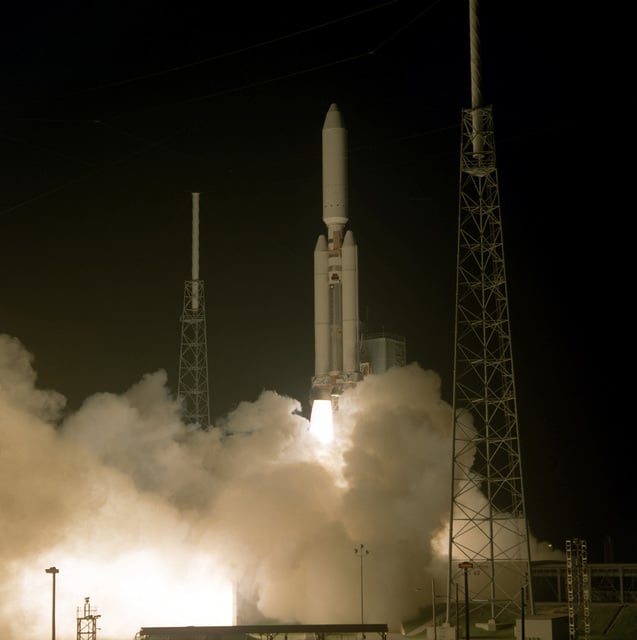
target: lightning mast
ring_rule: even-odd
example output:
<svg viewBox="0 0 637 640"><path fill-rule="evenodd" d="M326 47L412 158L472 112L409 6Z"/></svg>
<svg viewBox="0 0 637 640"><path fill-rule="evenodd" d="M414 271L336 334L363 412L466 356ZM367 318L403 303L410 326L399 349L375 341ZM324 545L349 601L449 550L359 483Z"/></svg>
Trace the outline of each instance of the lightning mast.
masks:
<svg viewBox="0 0 637 640"><path fill-rule="evenodd" d="M209 393L207 356L204 281L199 278L199 193L192 193L192 279L185 282L181 323L181 337L178 388L177 395L182 407L182 418L186 424L206 430L210 426Z"/></svg>
<svg viewBox="0 0 637 640"><path fill-rule="evenodd" d="M528 599L525 609L534 614L531 584L529 531L525 508L503 239L500 209L492 108L483 106L481 92L477 0L469 0L470 32L471 107L462 111L462 136L460 154L460 171L453 390L453 438L447 608L447 623L450 615L452 592L459 593L456 604L459 619L471 617L481 627L491 630L513 623L515 615L521 614L523 598Z"/></svg>

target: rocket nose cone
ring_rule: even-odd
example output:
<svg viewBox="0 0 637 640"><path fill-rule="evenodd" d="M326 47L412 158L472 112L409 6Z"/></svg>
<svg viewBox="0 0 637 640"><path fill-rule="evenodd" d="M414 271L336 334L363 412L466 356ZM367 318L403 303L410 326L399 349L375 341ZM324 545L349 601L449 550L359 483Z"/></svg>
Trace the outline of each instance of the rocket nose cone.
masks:
<svg viewBox="0 0 637 640"><path fill-rule="evenodd" d="M344 128L342 119L341 114L336 104L332 103L328 111L324 122L323 129L338 128Z"/></svg>

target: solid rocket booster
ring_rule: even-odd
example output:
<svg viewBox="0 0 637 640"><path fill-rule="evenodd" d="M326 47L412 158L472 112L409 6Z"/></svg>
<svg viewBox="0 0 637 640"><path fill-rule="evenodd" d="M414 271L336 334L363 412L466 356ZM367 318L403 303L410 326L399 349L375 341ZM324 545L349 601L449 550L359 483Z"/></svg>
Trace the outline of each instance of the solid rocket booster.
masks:
<svg viewBox="0 0 637 640"><path fill-rule="evenodd" d="M357 247L351 230L343 232L348 221L347 132L336 104L332 104L327 113L322 131L323 220L327 228L327 236L319 235L314 252L315 354L315 374L312 380L312 395L313 399L340 395L345 387L353 385L361 379L359 355L358 274Z"/></svg>

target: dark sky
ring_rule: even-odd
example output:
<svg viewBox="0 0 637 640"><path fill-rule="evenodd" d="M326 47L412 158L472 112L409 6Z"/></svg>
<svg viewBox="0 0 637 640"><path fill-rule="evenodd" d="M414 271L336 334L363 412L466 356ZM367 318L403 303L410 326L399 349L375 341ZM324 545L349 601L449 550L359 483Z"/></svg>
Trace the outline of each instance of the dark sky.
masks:
<svg viewBox="0 0 637 640"><path fill-rule="evenodd" d="M2 22L0 246L0 332L17 337L33 355L39 386L65 394L70 412L96 391L123 392L147 373L163 368L176 391L183 285L190 277L191 191L201 192L201 273L206 289L210 389L213 420L268 388L306 403L313 367L313 246L324 227L321 218L321 125L331 102L338 103L349 131L350 225L359 244L360 313L370 330L382 329L406 336L408 359L442 375L443 397L451 402L454 301L461 109L469 106L468 0L372 2L238 4L131 2L38 3L7 9ZM560 544L570 536L588 539L590 560L601 561L603 537L612 536L617 561L636 561L633 533L635 422L635 125L635 10L627 3L586 10L576 2L483 3L480 10L484 104L493 104L517 391L528 511L539 537Z"/></svg>

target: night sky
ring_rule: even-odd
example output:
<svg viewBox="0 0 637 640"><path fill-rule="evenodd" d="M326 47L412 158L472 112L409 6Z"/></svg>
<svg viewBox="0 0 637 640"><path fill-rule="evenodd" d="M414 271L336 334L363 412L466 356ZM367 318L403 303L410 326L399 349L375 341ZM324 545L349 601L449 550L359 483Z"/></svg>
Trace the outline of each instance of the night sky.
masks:
<svg viewBox="0 0 637 640"><path fill-rule="evenodd" d="M0 332L17 337L32 355L39 387L63 393L70 414L95 392L121 393L147 374L164 368L176 393L183 286L190 277L191 191L201 192L201 278L205 281L212 422L265 389L301 400L306 411L313 366L313 247L324 227L321 217L321 124L332 101L339 105L349 133L350 223L359 246L360 315L369 331L383 330L406 336L408 360L441 374L443 398L451 402L461 109L469 106L468 0L372 2L242 4L133 2L38 3L5 9L2 24L0 247ZM634 542L635 360L635 97L635 8L629 3L585 9L575 2L483 3L480 9L484 105L493 104L527 510L537 536L560 547L566 538L586 538L591 562L601 561L604 537L612 537L616 562L637 562Z"/></svg>

